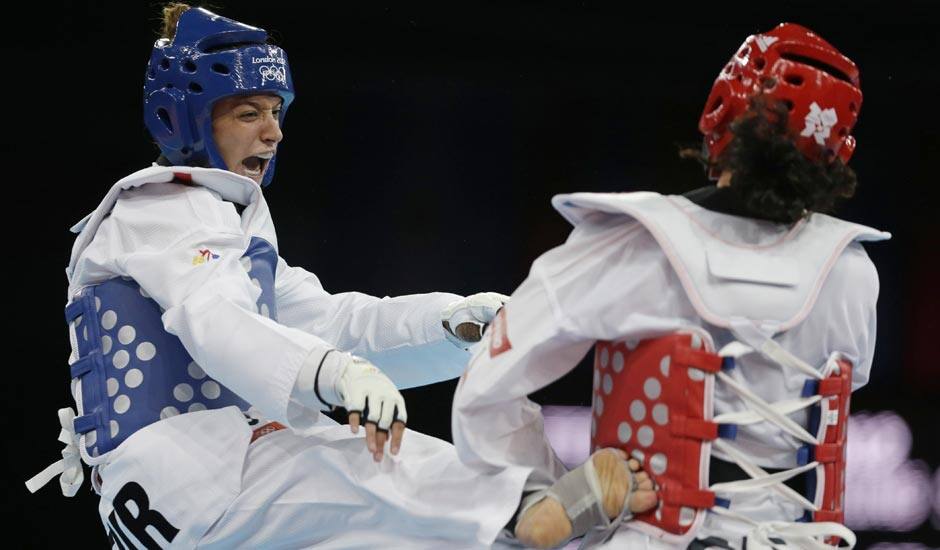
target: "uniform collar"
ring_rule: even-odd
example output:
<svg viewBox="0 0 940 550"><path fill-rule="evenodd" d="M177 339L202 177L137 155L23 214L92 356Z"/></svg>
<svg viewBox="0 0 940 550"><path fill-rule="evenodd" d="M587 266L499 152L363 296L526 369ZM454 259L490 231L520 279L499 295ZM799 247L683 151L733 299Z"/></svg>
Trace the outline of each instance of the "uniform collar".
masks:
<svg viewBox="0 0 940 550"><path fill-rule="evenodd" d="M719 188L713 184L692 190L682 195L686 199L707 210L724 214L781 223L785 223L780 220L753 212L747 206L742 196L732 187Z"/></svg>

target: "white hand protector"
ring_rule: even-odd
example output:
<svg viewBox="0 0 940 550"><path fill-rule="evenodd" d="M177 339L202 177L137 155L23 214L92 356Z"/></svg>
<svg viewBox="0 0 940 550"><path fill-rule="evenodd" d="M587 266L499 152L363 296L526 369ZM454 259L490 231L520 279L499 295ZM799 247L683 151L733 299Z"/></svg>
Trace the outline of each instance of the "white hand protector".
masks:
<svg viewBox="0 0 940 550"><path fill-rule="evenodd" d="M375 366L361 358L333 350L325 356L316 377L316 392L319 399L330 405L341 405L351 413L358 412L365 422L375 423L378 429L388 431L396 420L407 424L407 414L403 398L392 381Z"/></svg>
<svg viewBox="0 0 940 550"><path fill-rule="evenodd" d="M447 339L457 347L466 350L481 339L485 330L497 313L509 300L509 296L494 292L485 292L471 295L462 299L454 301L442 310L441 317Z"/></svg>

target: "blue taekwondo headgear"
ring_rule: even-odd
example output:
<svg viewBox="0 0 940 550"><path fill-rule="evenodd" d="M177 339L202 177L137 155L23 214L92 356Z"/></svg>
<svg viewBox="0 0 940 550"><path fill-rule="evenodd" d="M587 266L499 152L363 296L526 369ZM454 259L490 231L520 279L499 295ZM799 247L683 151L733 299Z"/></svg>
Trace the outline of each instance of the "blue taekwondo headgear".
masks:
<svg viewBox="0 0 940 550"><path fill-rule="evenodd" d="M293 85L285 52L280 48L266 43L267 32L223 17L201 8L192 8L181 14L174 40L163 38L156 41L147 69L144 88L144 123L165 157L174 165L210 166L223 169L227 168L213 140L211 109L216 101L227 96L266 93L274 93L283 99L278 122L283 123L287 109L294 97ZM262 181L262 186L267 186L273 177L276 155L269 162Z"/></svg>

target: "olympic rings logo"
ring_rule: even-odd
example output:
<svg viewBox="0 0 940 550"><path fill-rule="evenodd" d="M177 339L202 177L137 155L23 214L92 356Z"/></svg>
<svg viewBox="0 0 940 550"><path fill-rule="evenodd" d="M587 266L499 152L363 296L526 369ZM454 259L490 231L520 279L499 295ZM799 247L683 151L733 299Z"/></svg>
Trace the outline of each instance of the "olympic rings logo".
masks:
<svg viewBox="0 0 940 550"><path fill-rule="evenodd" d="M286 68L283 66L276 66L273 65L269 66L262 66L258 68L264 82L270 80L279 82L286 85Z"/></svg>

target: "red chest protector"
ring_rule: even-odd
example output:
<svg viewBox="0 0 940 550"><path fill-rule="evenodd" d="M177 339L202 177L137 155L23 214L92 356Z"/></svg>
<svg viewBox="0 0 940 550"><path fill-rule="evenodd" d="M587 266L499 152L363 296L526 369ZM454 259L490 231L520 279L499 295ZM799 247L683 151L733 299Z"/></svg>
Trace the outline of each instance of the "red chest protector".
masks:
<svg viewBox="0 0 940 550"><path fill-rule="evenodd" d="M741 395L752 410L713 417L714 384L725 382L738 386L721 370L735 368L735 356L754 351L740 343L715 353L708 333L697 330L642 341L632 350L624 342L598 342L595 352L592 437L592 448L619 447L638 459L659 487L659 507L636 517L639 530L676 544L692 538L709 510L759 525L728 508L730 493L770 489L787 493L807 510L805 518L779 518L788 522L843 522L845 443L852 365L836 355L819 374L808 380L800 402L767 403L754 395ZM810 423L800 437L807 443L798 451L799 467L772 476L749 461L728 442L736 436L738 425L777 420L792 411L810 407ZM712 445L720 445L753 479L709 486L708 473ZM808 471L808 486L804 497L782 484L782 480ZM794 523L793 534L775 525L774 537L796 540L805 535L805 524ZM803 430L798 426L780 426L786 430ZM843 534L838 528L827 533Z"/></svg>

